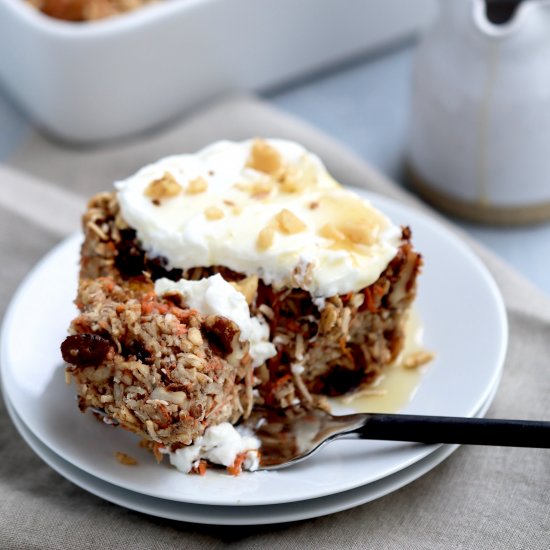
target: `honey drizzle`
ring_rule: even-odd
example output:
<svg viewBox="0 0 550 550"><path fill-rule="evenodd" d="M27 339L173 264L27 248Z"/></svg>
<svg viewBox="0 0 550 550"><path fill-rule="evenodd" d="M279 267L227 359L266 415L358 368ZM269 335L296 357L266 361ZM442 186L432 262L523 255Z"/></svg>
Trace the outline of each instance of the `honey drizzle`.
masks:
<svg viewBox="0 0 550 550"><path fill-rule="evenodd" d="M412 308L406 322L406 332L404 348L395 363L385 368L383 373L379 378L376 383L354 394L331 400L335 412L339 412L343 409L351 409L356 412L369 412L390 413L399 412L414 396L428 365L415 368L406 368L402 365L406 359L417 352L426 351L423 342L423 327L418 313Z"/></svg>

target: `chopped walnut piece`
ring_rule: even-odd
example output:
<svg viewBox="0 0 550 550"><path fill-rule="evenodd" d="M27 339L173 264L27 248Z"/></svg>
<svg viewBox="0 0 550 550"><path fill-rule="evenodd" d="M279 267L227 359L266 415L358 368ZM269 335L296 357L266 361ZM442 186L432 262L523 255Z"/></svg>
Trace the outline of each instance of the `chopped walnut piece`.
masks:
<svg viewBox="0 0 550 550"><path fill-rule="evenodd" d="M358 245L369 245L373 243L372 227L366 222L344 222L337 225L330 223L325 224L318 232L320 236L340 242L347 242Z"/></svg>
<svg viewBox="0 0 550 550"><path fill-rule="evenodd" d="M151 182L143 193L154 202L159 201L177 196L182 190L182 188L171 173L165 171L165 174L160 178Z"/></svg>
<svg viewBox="0 0 550 550"><path fill-rule="evenodd" d="M280 188L283 192L288 193L297 193L301 188L300 182L299 182L298 178L294 177L288 170L283 175L280 180Z"/></svg>
<svg viewBox="0 0 550 550"><path fill-rule="evenodd" d="M255 139L252 145L251 152L246 166L261 172L269 174L274 174L280 170L282 166L282 160L279 151L263 140L259 139Z"/></svg>
<svg viewBox="0 0 550 550"><path fill-rule="evenodd" d="M218 220L223 218L224 217L224 213L220 208L213 206L209 206L211 207L206 208L204 212L205 215L208 220Z"/></svg>
<svg viewBox="0 0 550 550"><path fill-rule="evenodd" d="M237 291L243 294L248 304L252 304L257 292L259 278L255 275L251 275L239 281L230 283Z"/></svg>
<svg viewBox="0 0 550 550"><path fill-rule="evenodd" d="M260 250L266 250L273 245L274 237L275 232L272 226L266 226L259 232L257 240L257 245Z"/></svg>
<svg viewBox="0 0 550 550"><path fill-rule="evenodd" d="M186 189L187 194L197 194L202 193L206 191L208 187L208 183L205 179L201 177L197 177L197 178L190 180Z"/></svg>
<svg viewBox="0 0 550 550"><path fill-rule="evenodd" d="M251 193L253 197L264 197L268 195L272 191L273 187L273 183L269 181L263 180L264 181L259 181L253 184L251 189Z"/></svg>
<svg viewBox="0 0 550 550"><path fill-rule="evenodd" d="M282 233L289 234L295 234L300 232L306 229L305 223L288 209L283 209L277 214L275 218L278 224L278 228Z"/></svg>
<svg viewBox="0 0 550 550"><path fill-rule="evenodd" d="M356 244L363 244L368 245L373 243L372 229L368 222L345 222L339 225L340 230L345 235L347 239Z"/></svg>
<svg viewBox="0 0 550 550"><path fill-rule="evenodd" d="M407 357L403 362L403 367L410 369L417 368L426 364L434 359L434 354L430 352L421 350L414 353Z"/></svg>
<svg viewBox="0 0 550 550"><path fill-rule="evenodd" d="M134 466L138 464L138 461L134 458L122 452L115 452L115 457L118 462L124 465L129 466Z"/></svg>
<svg viewBox="0 0 550 550"><path fill-rule="evenodd" d="M317 181L317 176L315 166L307 157L303 157L294 165L288 166L279 174L278 179L280 186L280 190L286 193L296 193L307 188L315 185Z"/></svg>
<svg viewBox="0 0 550 550"><path fill-rule="evenodd" d="M337 241L341 241L345 240L345 235L340 231L338 229L333 223L327 223L319 229L318 234L322 237L333 240Z"/></svg>

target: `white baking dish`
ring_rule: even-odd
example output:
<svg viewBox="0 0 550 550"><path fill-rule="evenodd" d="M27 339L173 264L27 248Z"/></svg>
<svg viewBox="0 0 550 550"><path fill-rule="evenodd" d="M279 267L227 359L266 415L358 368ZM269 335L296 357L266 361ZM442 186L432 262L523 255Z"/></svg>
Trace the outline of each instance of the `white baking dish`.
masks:
<svg viewBox="0 0 550 550"><path fill-rule="evenodd" d="M265 89L412 33L428 20L433 10L433 0L225 0L167 0L112 19L82 24L69 23L48 18L19 0L0 0L0 82L17 103L44 129L63 140L87 142L119 137L144 130L167 121L184 110L227 91Z"/></svg>

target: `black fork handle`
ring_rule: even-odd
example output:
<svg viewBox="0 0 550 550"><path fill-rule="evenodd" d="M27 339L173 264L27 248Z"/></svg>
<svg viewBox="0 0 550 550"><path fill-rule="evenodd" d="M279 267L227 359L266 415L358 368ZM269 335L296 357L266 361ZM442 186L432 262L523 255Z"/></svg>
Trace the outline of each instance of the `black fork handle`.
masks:
<svg viewBox="0 0 550 550"><path fill-rule="evenodd" d="M364 424L350 432L362 439L401 441L426 443L506 446L519 447L550 448L550 422L544 421L510 420L496 419L451 417L395 414L366 414Z"/></svg>

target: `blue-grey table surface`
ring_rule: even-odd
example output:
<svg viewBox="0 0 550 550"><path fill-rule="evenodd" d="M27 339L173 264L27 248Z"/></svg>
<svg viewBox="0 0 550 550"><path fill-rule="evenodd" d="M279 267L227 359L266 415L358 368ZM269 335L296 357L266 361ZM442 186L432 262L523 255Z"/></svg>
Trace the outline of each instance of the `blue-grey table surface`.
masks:
<svg viewBox="0 0 550 550"><path fill-rule="evenodd" d="M310 122L338 139L394 180L404 184L403 167L406 149L409 112L410 80L414 49L412 42L340 66L310 78L264 94L265 99L277 106ZM545 254L550 238L550 223L518 228L497 228L466 223L455 219L469 233L505 259L550 296L550 256ZM0 161L16 149L32 126L25 116L16 108L0 89Z"/></svg>

